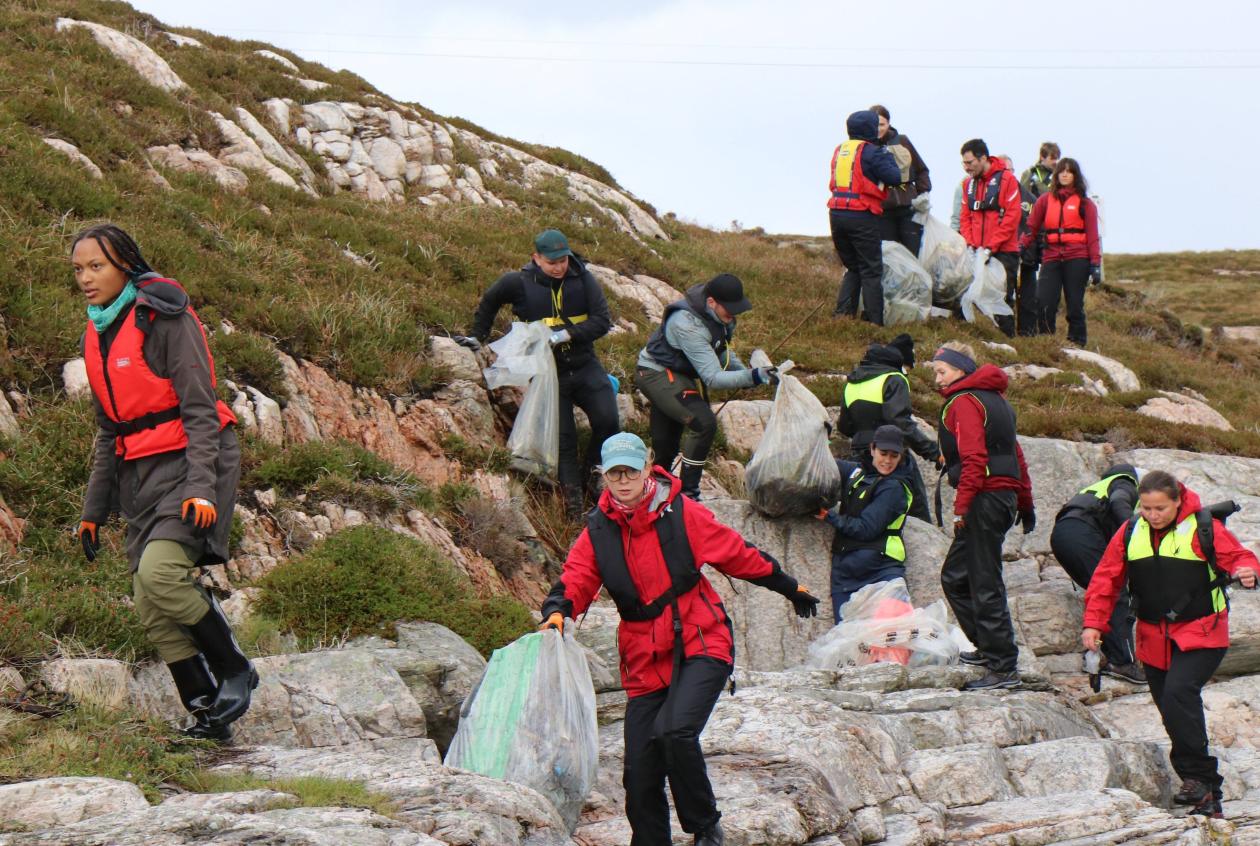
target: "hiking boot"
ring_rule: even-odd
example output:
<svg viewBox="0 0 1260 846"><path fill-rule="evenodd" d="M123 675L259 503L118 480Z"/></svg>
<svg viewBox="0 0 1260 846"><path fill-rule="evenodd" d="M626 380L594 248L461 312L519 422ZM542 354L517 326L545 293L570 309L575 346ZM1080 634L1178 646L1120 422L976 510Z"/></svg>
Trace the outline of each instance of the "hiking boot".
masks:
<svg viewBox="0 0 1260 846"><path fill-rule="evenodd" d="M979 650L968 651L960 652L959 659L961 663L973 666L987 666L987 660Z"/></svg>
<svg viewBox="0 0 1260 846"><path fill-rule="evenodd" d="M1017 671L1001 672L990 670L986 675L979 679L966 682L962 689L966 691L973 691L1003 689L1010 689L1018 687L1022 682Z"/></svg>
<svg viewBox="0 0 1260 846"><path fill-rule="evenodd" d="M1196 806L1206 798L1212 796L1213 792L1205 782L1191 778L1186 778L1182 783L1178 791L1173 798L1174 803L1182 805L1192 805Z"/></svg>
<svg viewBox="0 0 1260 846"><path fill-rule="evenodd" d="M1188 811L1189 814L1206 816L1211 819L1223 819L1224 817L1220 796L1217 792L1210 792L1198 803Z"/></svg>
<svg viewBox="0 0 1260 846"><path fill-rule="evenodd" d="M1109 663L1100 670L1102 674L1136 685L1144 685L1148 684L1142 667L1134 661L1120 664Z"/></svg>
<svg viewBox="0 0 1260 846"><path fill-rule="evenodd" d="M719 822L714 822L713 824L701 832L695 835L694 846L721 846L725 843L723 830Z"/></svg>

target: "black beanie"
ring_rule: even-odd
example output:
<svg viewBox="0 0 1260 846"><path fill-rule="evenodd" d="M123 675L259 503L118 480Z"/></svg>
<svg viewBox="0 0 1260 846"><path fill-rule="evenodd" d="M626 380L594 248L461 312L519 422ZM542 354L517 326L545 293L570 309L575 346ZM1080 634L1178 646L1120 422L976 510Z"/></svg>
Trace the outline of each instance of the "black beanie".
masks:
<svg viewBox="0 0 1260 846"><path fill-rule="evenodd" d="M890 341L888 346L893 348L899 351L906 367L914 368L915 363L914 352L914 339L907 333L902 333Z"/></svg>
<svg viewBox="0 0 1260 846"><path fill-rule="evenodd" d="M868 346L862 360L862 364L877 364L900 368L903 361L902 353L894 347L873 343Z"/></svg>

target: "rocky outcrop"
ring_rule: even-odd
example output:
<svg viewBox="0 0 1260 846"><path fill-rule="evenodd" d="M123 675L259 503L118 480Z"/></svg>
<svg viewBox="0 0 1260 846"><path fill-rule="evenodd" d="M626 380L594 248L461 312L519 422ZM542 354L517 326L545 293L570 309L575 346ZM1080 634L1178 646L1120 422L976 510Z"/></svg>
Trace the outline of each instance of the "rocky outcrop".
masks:
<svg viewBox="0 0 1260 846"><path fill-rule="evenodd" d="M1062 350L1063 354L1073 359L1095 365L1102 369L1117 390L1124 392L1140 390L1141 386L1139 379L1133 371L1121 363L1111 358L1095 352L1068 347Z"/></svg>
<svg viewBox="0 0 1260 846"><path fill-rule="evenodd" d="M67 397L72 399L87 396L90 391L90 385L88 381L85 362L81 357L66 362L62 368L62 383Z"/></svg>
<svg viewBox="0 0 1260 846"><path fill-rule="evenodd" d="M242 192L248 185L248 177L238 168L225 164L204 150L196 148L183 148L176 144L149 147L146 152L155 163L176 172L208 176L216 181L222 189L234 192Z"/></svg>
<svg viewBox="0 0 1260 846"><path fill-rule="evenodd" d="M72 161L79 165L94 179L103 179L103 174L98 166L85 155L74 145L60 139L47 137L43 139L44 143L66 156Z"/></svg>
<svg viewBox="0 0 1260 846"><path fill-rule="evenodd" d="M109 814L124 813L148 808L148 803L140 789L130 782L94 777L62 777L0 785L0 820L4 820L7 826L17 825L32 828L49 828L69 825Z"/></svg>
<svg viewBox="0 0 1260 846"><path fill-rule="evenodd" d="M140 40L101 24L59 17L56 22L56 30L61 32L77 28L87 29L99 44L133 69L147 82L166 91L174 92L187 87L183 81L158 54Z"/></svg>
<svg viewBox="0 0 1260 846"><path fill-rule="evenodd" d="M663 315L664 307L679 299L683 295L679 290L662 281L646 275L625 276L610 268L588 263L587 269L591 271L606 292L622 299L630 300L641 306L648 319L654 323L659 322Z"/></svg>
<svg viewBox="0 0 1260 846"><path fill-rule="evenodd" d="M1234 428L1226 418L1207 404L1202 396L1192 396L1188 393L1169 392L1160 390L1161 396L1151 398L1137 409L1137 413L1176 424L1203 426L1232 432Z"/></svg>
<svg viewBox="0 0 1260 846"><path fill-rule="evenodd" d="M209 112L218 128L224 144L218 155L218 160L227 165L244 170L250 170L261 173L273 182L295 190L300 187L313 197L319 195L308 182L300 186L292 175L274 161L278 159L294 170L299 170L297 163L257 122L253 121L255 129L260 130L265 144L269 139L271 155L266 155L259 143L252 134L248 134L234 122L216 112ZM242 108L238 112L248 115Z"/></svg>
<svg viewBox="0 0 1260 846"><path fill-rule="evenodd" d="M15 514L0 495L0 553L6 556L15 554L24 534L26 521Z"/></svg>

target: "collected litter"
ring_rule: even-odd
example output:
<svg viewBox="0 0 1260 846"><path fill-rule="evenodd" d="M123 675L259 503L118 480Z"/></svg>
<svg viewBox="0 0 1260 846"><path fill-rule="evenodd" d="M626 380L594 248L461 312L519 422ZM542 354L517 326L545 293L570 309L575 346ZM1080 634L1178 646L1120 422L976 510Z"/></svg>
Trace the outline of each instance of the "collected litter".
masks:
<svg viewBox="0 0 1260 846"><path fill-rule="evenodd" d="M555 479L559 455L559 384L554 358L550 348L551 329L540 320L530 323L514 322L508 334L488 346L497 356L493 365L483 371L489 390L510 386L525 387L525 392L506 446L512 455L511 467L519 472Z"/></svg>

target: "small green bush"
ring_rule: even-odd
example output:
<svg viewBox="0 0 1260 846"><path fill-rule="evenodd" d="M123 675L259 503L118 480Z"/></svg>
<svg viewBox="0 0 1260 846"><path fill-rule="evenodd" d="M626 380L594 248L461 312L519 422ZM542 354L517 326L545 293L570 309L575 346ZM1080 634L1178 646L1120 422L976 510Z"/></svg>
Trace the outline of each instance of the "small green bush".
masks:
<svg viewBox="0 0 1260 846"><path fill-rule="evenodd" d="M227 378L237 383L242 389L248 384L272 398L282 401L288 398L283 369L273 345L266 339L251 332L238 330L228 334L217 332L210 341L220 379Z"/></svg>
<svg viewBox="0 0 1260 846"><path fill-rule="evenodd" d="M325 644L344 636L390 633L394 623L404 620L424 620L446 625L484 654L528 632L533 618L522 604L509 598L477 599L465 575L432 548L412 538L376 526L359 526L332 536L306 554L276 568L261 581L257 612L276 619L284 629L292 631L306 645Z"/></svg>
<svg viewBox="0 0 1260 846"><path fill-rule="evenodd" d="M400 474L386 461L365 448L347 441L316 441L295 445L282 450L259 446L261 461L243 481L243 485L255 488L267 488L274 487L287 494L298 493L314 485L326 476L336 476L355 481L385 482L397 478Z"/></svg>

